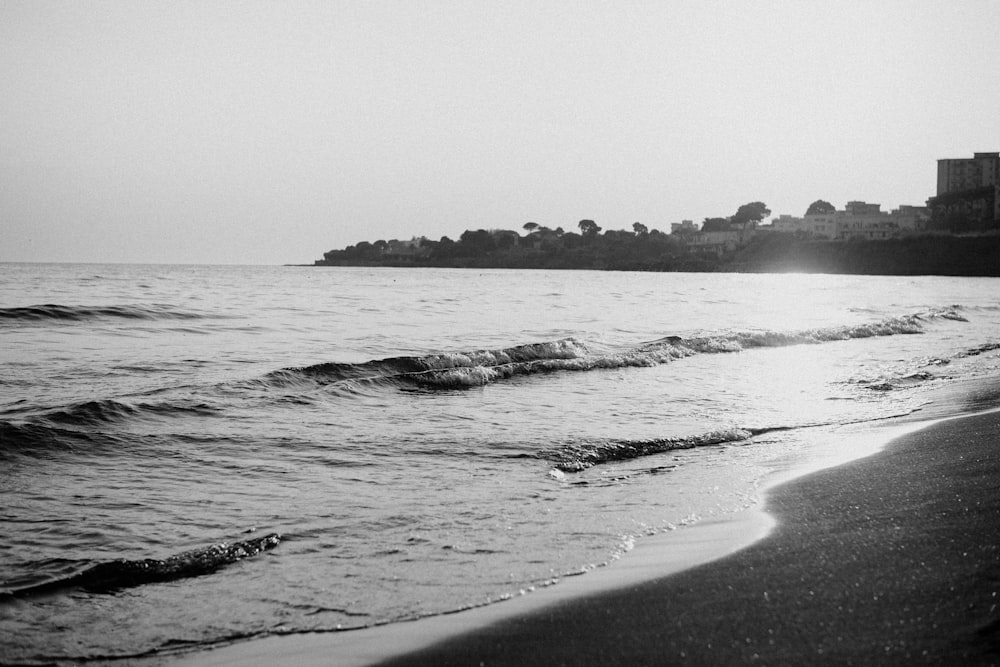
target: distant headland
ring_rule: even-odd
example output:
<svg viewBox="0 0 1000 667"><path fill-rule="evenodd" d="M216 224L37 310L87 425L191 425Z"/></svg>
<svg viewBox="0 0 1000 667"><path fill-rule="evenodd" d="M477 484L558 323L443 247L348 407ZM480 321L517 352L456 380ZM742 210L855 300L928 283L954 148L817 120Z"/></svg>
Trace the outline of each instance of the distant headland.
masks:
<svg viewBox="0 0 1000 667"><path fill-rule="evenodd" d="M885 213L879 204L851 201L840 211L824 199L813 202L802 217L780 215L763 224L772 213L762 201L743 204L732 216L707 218L699 225L689 220L672 224L669 234L635 221L631 230L604 230L592 219L579 220L576 231L529 222L521 226L523 233L510 229L467 230L458 238L365 241L326 253L313 265L471 268L572 269L711 272L798 272L906 275L1000 276L1000 153L975 153L973 158L938 160L937 195L928 199L926 206L903 206Z"/></svg>

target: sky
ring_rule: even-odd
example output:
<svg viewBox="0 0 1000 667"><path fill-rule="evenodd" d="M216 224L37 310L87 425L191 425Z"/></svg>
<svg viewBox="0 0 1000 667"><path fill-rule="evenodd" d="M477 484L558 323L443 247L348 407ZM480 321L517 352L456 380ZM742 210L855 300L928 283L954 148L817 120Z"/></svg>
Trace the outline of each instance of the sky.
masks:
<svg viewBox="0 0 1000 667"><path fill-rule="evenodd" d="M0 0L0 261L264 264L310 263L324 252L366 240L457 237L466 229L517 229L529 221L573 231L585 217L608 229L630 229L634 221L668 232L672 222L730 215L743 203L763 200L775 214L801 215L818 198L842 208L850 200L921 206L936 190L936 160L1000 150L1000 0L758 1L365 1L100 1Z"/></svg>

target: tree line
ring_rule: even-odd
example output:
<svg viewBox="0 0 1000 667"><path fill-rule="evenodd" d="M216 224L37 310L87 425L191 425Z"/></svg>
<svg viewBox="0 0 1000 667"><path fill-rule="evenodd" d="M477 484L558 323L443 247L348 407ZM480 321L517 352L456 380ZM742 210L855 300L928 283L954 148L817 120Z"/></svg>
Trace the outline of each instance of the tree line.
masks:
<svg viewBox="0 0 1000 667"><path fill-rule="evenodd" d="M723 252L699 242L715 232L740 231L752 228L772 213L762 201L742 205L729 217L705 218L699 231L694 225L680 227L668 234L639 222L632 223L631 230L604 230L592 218L578 221L575 232L528 222L522 225L523 233L510 229L466 230L457 238L365 241L325 253L315 266L373 266L467 268L578 269L653 271L808 272L903 275L1000 276L1000 231L994 226L974 236L956 236L960 230L935 223L927 235L883 240L824 241L797 234L773 231L744 236L739 245ZM828 214L836 211L831 203L819 199L811 204L806 214Z"/></svg>
<svg viewBox="0 0 1000 667"><path fill-rule="evenodd" d="M710 258L700 257L691 252L691 239L699 231L692 226L679 229L669 234L635 221L629 230L605 230L592 219L582 219L576 225L577 231L567 231L562 227L551 228L535 222L527 222L522 226L523 234L510 229L466 230L455 240L445 236L436 241L425 238L408 241L391 240L365 241L326 253L316 265L355 265L527 268L566 268L670 271L675 270L709 270L711 263ZM729 218L705 218L701 231L727 231L757 224L772 213L762 201L741 205Z"/></svg>

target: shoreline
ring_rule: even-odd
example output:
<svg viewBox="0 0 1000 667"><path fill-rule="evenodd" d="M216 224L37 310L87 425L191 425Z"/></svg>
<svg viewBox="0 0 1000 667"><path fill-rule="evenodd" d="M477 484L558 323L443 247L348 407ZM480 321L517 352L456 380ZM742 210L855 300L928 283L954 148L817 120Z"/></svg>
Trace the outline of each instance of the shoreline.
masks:
<svg viewBox="0 0 1000 667"><path fill-rule="evenodd" d="M300 665L325 665L333 655L340 666L368 665L411 655L525 617L543 613L548 609L641 586L717 562L768 540L778 523L770 511L770 494L783 485L881 453L894 440L932 426L939 419L827 434L837 444L823 448L827 455L770 473L760 490L762 502L735 513L707 518L677 530L637 540L636 547L617 560L581 575L562 577L557 583L499 602L416 619L339 632L314 632L267 636L174 656L170 664L200 666L233 665L253 661L293 661Z"/></svg>
<svg viewBox="0 0 1000 667"><path fill-rule="evenodd" d="M1000 468L1000 410L943 420L894 440L877 455L790 481L774 489L767 502L778 523L770 536L724 558L644 584L554 605L379 663L385 665L613 665L689 663L694 664L913 664L1000 664Z"/></svg>
<svg viewBox="0 0 1000 667"><path fill-rule="evenodd" d="M623 247L620 240L609 244L603 235L594 235L587 244L564 248L562 237L547 238L548 250L521 246L519 241L504 249L457 241L443 250L438 242L423 240L424 251L408 249L402 254L384 254L378 250L359 251L353 246L329 251L312 263L295 266L334 267L368 267L481 269L577 270L718 273L820 273L845 275L998 277L999 271L994 258L1000 245L1000 234L994 229L985 229L971 235L929 230L885 239L802 239L791 233L758 227L753 237L720 255L703 252L672 234L664 234L658 237L631 235ZM511 239L513 234L523 241L527 239L514 230L493 230ZM647 251L651 246L659 249L651 256Z"/></svg>

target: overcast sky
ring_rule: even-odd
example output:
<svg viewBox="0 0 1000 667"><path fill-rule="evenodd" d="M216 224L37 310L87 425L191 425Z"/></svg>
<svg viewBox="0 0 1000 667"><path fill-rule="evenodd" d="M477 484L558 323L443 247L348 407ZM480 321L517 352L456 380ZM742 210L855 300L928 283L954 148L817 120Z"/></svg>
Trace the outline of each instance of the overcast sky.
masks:
<svg viewBox="0 0 1000 667"><path fill-rule="evenodd" d="M672 221L731 215L742 204L761 199L776 213L802 214L810 202L824 198L840 208L849 200L919 205L935 193L936 159L1000 150L1000 0L809 2L550 1L242 2L0 0L0 261L227 263L310 263L325 251L369 239L459 236L464 229L520 228L529 221L569 230L588 217L606 229L630 228L635 220L667 232Z"/></svg>

